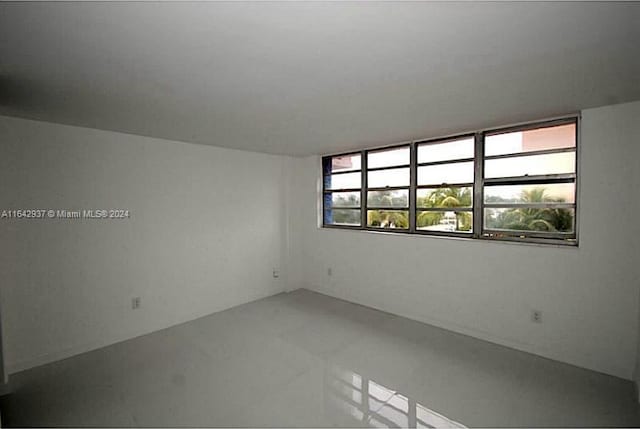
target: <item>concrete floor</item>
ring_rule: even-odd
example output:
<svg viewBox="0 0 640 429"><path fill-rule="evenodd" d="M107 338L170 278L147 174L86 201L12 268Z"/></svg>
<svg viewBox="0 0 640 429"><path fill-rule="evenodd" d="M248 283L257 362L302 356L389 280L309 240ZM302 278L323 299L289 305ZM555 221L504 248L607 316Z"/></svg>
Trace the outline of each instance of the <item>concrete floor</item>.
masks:
<svg viewBox="0 0 640 429"><path fill-rule="evenodd" d="M640 407L634 402L631 382L530 355L304 290L267 298L116 345L13 375L11 382L16 391L0 401L4 426L143 426L150 427L273 426L330 427L448 426L497 427L640 426Z"/></svg>

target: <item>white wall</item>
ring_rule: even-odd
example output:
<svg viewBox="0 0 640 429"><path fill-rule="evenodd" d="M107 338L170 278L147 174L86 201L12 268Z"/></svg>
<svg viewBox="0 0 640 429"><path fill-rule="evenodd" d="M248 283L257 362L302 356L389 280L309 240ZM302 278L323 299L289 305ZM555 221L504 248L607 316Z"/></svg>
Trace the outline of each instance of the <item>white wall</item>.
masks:
<svg viewBox="0 0 640 429"><path fill-rule="evenodd" d="M585 110L582 123L579 232L579 248L529 245L326 229L318 228L318 195L320 161L318 157L300 159L294 167L297 180L293 191L297 202L292 229L299 235L294 243L299 249L292 263L301 266L294 279L303 287L558 360L629 379L635 366L638 340L639 244L640 223L637 218L639 211L640 102ZM543 324L535 324L530 321L531 309L542 310ZM333 275L328 277L327 267L332 267Z"/></svg>
<svg viewBox="0 0 640 429"><path fill-rule="evenodd" d="M0 117L0 209L42 208L65 209L129 209L133 217L127 220L0 220L0 275L6 362L10 373L159 329L285 290L286 277L287 239L286 231L288 158L5 117ZM140 295L143 307L133 312L130 298ZM280 279L272 278L273 266L281 269Z"/></svg>
<svg viewBox="0 0 640 429"><path fill-rule="evenodd" d="M636 365L640 276L637 261L640 224L633 218L640 207L636 196L640 181L637 163L640 153L640 102L583 111L582 127L579 249L321 229L318 224L319 157L287 158L4 117L0 117L0 208L123 208L132 211L130 220L0 220L0 284L6 363L13 372L169 326L290 288L305 287L495 342L629 379ZM543 310L543 324L530 323L530 309ZM130 309L132 296L142 296L142 309ZM273 266L282 270L279 280L271 277Z"/></svg>

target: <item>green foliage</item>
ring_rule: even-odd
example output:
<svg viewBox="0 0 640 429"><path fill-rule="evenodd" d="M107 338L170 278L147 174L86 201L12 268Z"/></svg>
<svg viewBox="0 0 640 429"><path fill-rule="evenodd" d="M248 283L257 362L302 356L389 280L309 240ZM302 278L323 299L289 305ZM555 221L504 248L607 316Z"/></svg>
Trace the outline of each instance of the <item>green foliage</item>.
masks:
<svg viewBox="0 0 640 429"><path fill-rule="evenodd" d="M341 207L358 207L360 204L359 194L355 193L336 193L332 195L333 201L332 219L333 223L342 224L356 225L360 224L360 210L341 210Z"/></svg>
<svg viewBox="0 0 640 429"><path fill-rule="evenodd" d="M449 207L453 208L458 207L470 207L472 203L472 197L470 188L443 187L435 189L426 196L418 197L417 202L418 207L427 208L438 208Z"/></svg>
<svg viewBox="0 0 640 429"><path fill-rule="evenodd" d="M374 210L370 210L368 213L368 225L370 226L388 228L395 228L406 229L409 227L408 212L404 211L375 210Z"/></svg>
<svg viewBox="0 0 640 429"><path fill-rule="evenodd" d="M354 207L360 205L359 197L353 193L349 193L347 198L346 198L340 194L334 194L335 197L334 206L336 208L348 206L346 207Z"/></svg>
<svg viewBox="0 0 640 429"><path fill-rule="evenodd" d="M332 216L333 222L339 224L360 224L360 210L341 210L337 209L332 211Z"/></svg>
<svg viewBox="0 0 640 429"><path fill-rule="evenodd" d="M407 207L408 203L407 194L403 192L391 191L376 191L368 193L368 207Z"/></svg>
<svg viewBox="0 0 640 429"><path fill-rule="evenodd" d="M368 218L366 223L370 226L386 228L408 229L409 226L408 211L400 209L392 209L392 207L408 207L407 193L395 191L389 191L377 191L369 193L367 203L369 207L390 207L390 210L369 210L367 214Z"/></svg>
<svg viewBox="0 0 640 429"><path fill-rule="evenodd" d="M454 231L472 231L472 212L454 210L459 207L472 207L472 193L470 188L443 187L435 189L426 195L417 198L417 208L446 208L450 211L418 211L416 222L418 228L432 227L440 225L450 225ZM560 208L528 208L524 207L501 210L488 210L485 222L488 228L524 231L572 231L574 222L571 210ZM386 210L369 210L367 214L367 224L374 227L407 229L409 225L408 210L390 208ZM339 206L359 206L359 198L352 194L337 201L333 215L333 222L344 224L360 224L359 210L339 210ZM371 194L367 205L374 207L407 207L406 196L392 191L381 191ZM562 203L564 199L548 197L544 186L522 191L518 199L523 203ZM507 202L495 196L490 202ZM455 219L451 216L451 212L455 215Z"/></svg>
<svg viewBox="0 0 640 429"><path fill-rule="evenodd" d="M472 203L472 196L470 188L443 187L435 189L427 195L417 198L417 206L423 208L449 208L454 209L458 207L471 207ZM438 225L446 223L446 212L440 211L420 211L417 217L417 227L421 228ZM455 231L470 231L472 226L472 216L470 212L466 211L458 211L452 210L455 215Z"/></svg>
<svg viewBox="0 0 640 429"><path fill-rule="evenodd" d="M486 218L486 224L488 228L495 229L502 229L526 231L571 231L573 227L573 216L570 210L562 208L513 208L498 212L490 210ZM522 191L519 199L524 203L551 203L555 202L560 203L565 201L561 198L555 199L546 195L546 189L543 187L540 187Z"/></svg>
<svg viewBox="0 0 640 429"><path fill-rule="evenodd" d="M440 224L443 217L444 212L438 212L422 211L418 212L417 221L417 227L419 228L437 225Z"/></svg>

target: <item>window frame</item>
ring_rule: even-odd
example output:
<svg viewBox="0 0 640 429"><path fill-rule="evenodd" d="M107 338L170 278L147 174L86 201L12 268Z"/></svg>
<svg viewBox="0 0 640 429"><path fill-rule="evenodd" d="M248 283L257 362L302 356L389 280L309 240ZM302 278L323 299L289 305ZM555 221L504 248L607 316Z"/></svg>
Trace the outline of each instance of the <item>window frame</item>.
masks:
<svg viewBox="0 0 640 429"><path fill-rule="evenodd" d="M471 187L473 196L471 209L464 208L458 211L467 211L471 212L473 221L472 226L472 232L452 231L434 231L419 229L415 225L414 234L437 236L446 236L462 238L474 238L475 232L475 160L477 153L477 143L475 133L465 133L447 137L423 140L414 142L415 150L415 164L416 176L414 186L412 191L415 203L414 207L414 211L411 215L414 221L417 225L417 216L420 211L430 211L417 208L417 193L418 189L437 189L447 185L450 187ZM459 183L447 183L424 185L419 185L417 175L419 167L424 166L442 165L466 162L474 162L474 179L471 183L467 182ZM469 138L474 138L474 158L461 158L441 161L418 163L418 150L419 146L424 146L445 143ZM439 211L456 211L454 210L436 210ZM432 209L431 211L437 211Z"/></svg>
<svg viewBox="0 0 640 429"><path fill-rule="evenodd" d="M363 149L364 163L363 170L363 194L364 200L361 200L362 219L361 223L364 230L400 233L407 233L412 230L411 221L412 216L411 207L411 186L413 181L412 176L412 165L414 164L413 151L413 142L390 145L381 148ZM368 210L377 210L400 211L408 211L409 223L408 228L388 228L372 226L368 226ZM385 190L407 190L409 198L408 207L393 207L383 208L375 206L369 207L368 200L368 191L383 191ZM404 186L370 187L368 181L368 173L371 172L398 169L404 169L409 168L409 184ZM389 166L368 168L368 155L372 153L405 148L409 148L409 164L401 164Z"/></svg>
<svg viewBox="0 0 640 429"><path fill-rule="evenodd" d="M579 227L580 137L580 113L550 119L538 120L427 139L422 139L385 146L350 151L321 156L322 177L321 228L345 229L441 237L450 237L491 241L502 241L559 245L578 247ZM554 206L574 209L573 224L573 233L554 232L524 231L520 234L514 230L498 230L484 227L485 208L491 208L495 206L509 206L511 203L493 204L484 202L485 187L513 184L526 184L574 183L574 203L539 203L540 207ZM454 231L434 231L417 228L417 216L423 209L417 207L417 194L419 189L438 188L445 187L471 187L472 195L472 203L471 208L444 211L466 211L472 213L472 232ZM547 128L571 124L575 125L575 147L559 148L485 156L485 140L487 136L515 132ZM485 164L487 160L560 153L575 152L575 173L491 178L485 178ZM384 209L408 211L409 227L405 229L368 226L368 192L377 190L408 190L409 199L407 208L388 207ZM356 171L361 172L360 189L326 189L325 161L336 157L348 155L361 155L361 169ZM343 191L360 192L361 225L329 224L325 222L326 204L326 195ZM448 183L428 185L418 185L418 168L423 166L452 164L473 161L474 175L472 183ZM427 145L443 143L473 138L474 152L473 158L464 158L418 163L418 147ZM386 170L397 168L409 168L409 186L368 187L368 172ZM397 165L368 169L368 154L403 147L409 147L409 165ZM376 206L372 210L383 209ZM528 204L519 204L521 208Z"/></svg>
<svg viewBox="0 0 640 429"><path fill-rule="evenodd" d="M344 229L360 229L362 225L362 212L361 214L361 225L339 224L326 224L325 221L326 199L327 195L331 195L336 192L360 192L360 210L362 211L362 201L364 185L362 181L362 173L365 169L366 164L362 157L362 151L351 151L349 152L322 157L322 223L323 227L339 228ZM346 188L326 189L325 159L330 161L333 157L348 156L350 155L361 155L361 162L360 169L343 171L335 173L331 172L331 176L337 174L339 175L360 172L361 174L360 188ZM359 209L354 207L352 208L343 208L345 210L357 210Z"/></svg>

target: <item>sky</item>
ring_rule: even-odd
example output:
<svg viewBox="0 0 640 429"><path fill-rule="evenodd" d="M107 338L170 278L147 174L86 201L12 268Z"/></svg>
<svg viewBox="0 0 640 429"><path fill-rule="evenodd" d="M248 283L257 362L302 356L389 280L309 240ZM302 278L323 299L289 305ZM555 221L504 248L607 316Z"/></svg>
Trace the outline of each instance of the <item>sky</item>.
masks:
<svg viewBox="0 0 640 429"><path fill-rule="evenodd" d="M485 137L485 152L486 156L562 147L575 147L575 126L571 124L547 128L490 135ZM560 153L488 160L485 161L485 178L493 178L529 175L571 173L575 172L575 152ZM418 167L418 185L426 185L446 183L473 183L474 173L473 162L456 163ZM433 162L455 159L474 158L474 138L464 138L447 142L422 144L418 146L418 163ZM368 168L408 165L410 154L409 147L368 152ZM368 172L368 187L409 186L409 167L394 169ZM524 189L536 186L498 186L485 188L486 194L514 200ZM360 188L360 172L346 174L334 175L332 179L332 188ZM570 202L574 202L574 184L560 184L558 185L544 185L549 195ZM356 170L361 168L360 154L334 159L334 171Z"/></svg>

